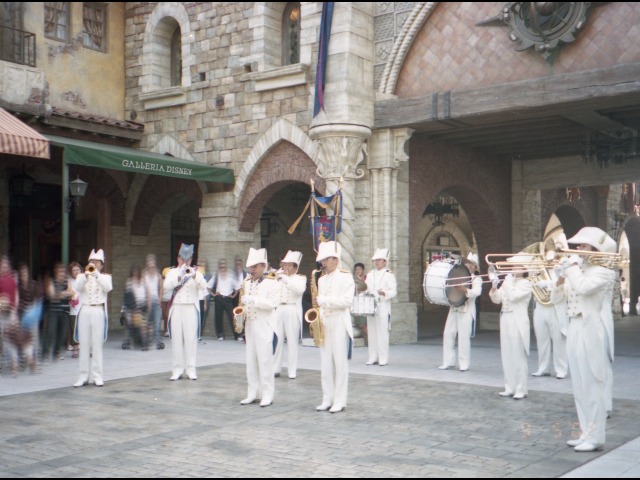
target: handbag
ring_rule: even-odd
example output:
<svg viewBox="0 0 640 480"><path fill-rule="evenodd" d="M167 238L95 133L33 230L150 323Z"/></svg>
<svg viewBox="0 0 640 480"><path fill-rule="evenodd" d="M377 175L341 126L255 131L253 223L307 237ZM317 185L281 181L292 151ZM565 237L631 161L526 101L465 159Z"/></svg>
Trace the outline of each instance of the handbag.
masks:
<svg viewBox="0 0 640 480"><path fill-rule="evenodd" d="M22 328L26 330L30 330L38 326L40 322L42 317L43 307L43 302L39 299L34 302L27 308L23 314L21 321Z"/></svg>

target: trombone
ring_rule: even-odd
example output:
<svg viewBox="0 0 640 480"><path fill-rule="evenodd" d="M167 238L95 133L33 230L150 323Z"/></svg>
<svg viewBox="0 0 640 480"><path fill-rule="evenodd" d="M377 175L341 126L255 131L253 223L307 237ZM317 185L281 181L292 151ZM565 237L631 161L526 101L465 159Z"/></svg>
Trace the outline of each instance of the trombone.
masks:
<svg viewBox="0 0 640 480"><path fill-rule="evenodd" d="M614 253L591 251L568 249L560 249L555 253L560 254L551 260L552 267L553 266L560 264L564 258L566 258L571 255L577 255L582 256L586 264L599 266L611 269L618 269L628 267L630 260L619 253Z"/></svg>

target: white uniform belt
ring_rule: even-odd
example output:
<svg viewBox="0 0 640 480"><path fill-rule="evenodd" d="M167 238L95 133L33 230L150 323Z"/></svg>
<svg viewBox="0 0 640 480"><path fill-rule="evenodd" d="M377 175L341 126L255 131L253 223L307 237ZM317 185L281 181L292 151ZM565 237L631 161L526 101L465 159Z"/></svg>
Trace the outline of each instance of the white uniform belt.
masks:
<svg viewBox="0 0 640 480"><path fill-rule="evenodd" d="M324 317L329 317L338 316L346 313L350 313L349 309L345 307L345 309L326 311L328 310L324 310L321 315Z"/></svg>
<svg viewBox="0 0 640 480"><path fill-rule="evenodd" d="M100 306L104 306L104 303L99 303L101 304L87 304L86 306L96 307Z"/></svg>
<svg viewBox="0 0 640 480"><path fill-rule="evenodd" d="M283 302L279 304L282 305L294 305L294 306L298 304L296 303L289 303Z"/></svg>

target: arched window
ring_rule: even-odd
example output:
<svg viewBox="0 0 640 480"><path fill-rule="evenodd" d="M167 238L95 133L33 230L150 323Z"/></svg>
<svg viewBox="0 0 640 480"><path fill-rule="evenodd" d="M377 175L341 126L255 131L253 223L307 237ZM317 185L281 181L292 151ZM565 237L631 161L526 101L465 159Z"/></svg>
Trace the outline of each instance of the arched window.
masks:
<svg viewBox="0 0 640 480"><path fill-rule="evenodd" d="M182 65L181 42L181 31L178 26L173 33L171 40L170 66L171 86L177 86L181 85L182 75Z"/></svg>
<svg viewBox="0 0 640 480"><path fill-rule="evenodd" d="M282 44L283 49L282 62L283 65L292 65L300 62L300 2L289 2L284 10L282 28L283 37Z"/></svg>

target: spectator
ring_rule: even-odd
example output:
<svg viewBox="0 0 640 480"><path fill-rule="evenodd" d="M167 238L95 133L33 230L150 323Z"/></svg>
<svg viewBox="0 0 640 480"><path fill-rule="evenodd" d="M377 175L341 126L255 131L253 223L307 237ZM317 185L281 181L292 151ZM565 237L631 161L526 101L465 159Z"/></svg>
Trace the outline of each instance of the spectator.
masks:
<svg viewBox="0 0 640 480"><path fill-rule="evenodd" d="M199 306L200 304L200 335L199 342L204 335L204 330L208 313L212 298L208 290L205 290L200 293ZM212 276L209 267L207 258L202 258L198 267L203 275L206 282L208 283Z"/></svg>
<svg viewBox="0 0 640 480"><path fill-rule="evenodd" d="M18 264L18 287L19 297L18 316L21 320L24 315L35 302L41 301L43 294L41 285L31 278L28 266L24 263ZM16 342L16 349L20 348L27 364L30 368L32 373L36 372L35 351L34 345L38 345L39 318L37 323L28 328L23 328L24 332L21 333L22 341Z"/></svg>
<svg viewBox="0 0 640 480"><path fill-rule="evenodd" d="M165 345L161 340L160 333L162 312L160 302L163 297L163 279L157 268L156 256L150 253L146 258L146 268L144 272L144 282L146 286L149 297L149 303L148 318L149 328L152 333L152 337L157 349L164 349Z"/></svg>
<svg viewBox="0 0 640 480"><path fill-rule="evenodd" d="M48 282L45 288L49 303L43 347L43 361L45 365L49 363L50 354L52 354L54 360L64 360L64 353L62 353L65 346L69 321L69 299L74 296L75 292L71 286L67 274L66 268L64 264L58 262L54 265L53 276Z"/></svg>
<svg viewBox="0 0 640 480"><path fill-rule="evenodd" d="M151 300L146 283L143 279L141 270L139 266L133 266L130 271L130 275L126 283L123 304L127 328L126 333L127 337L123 345L124 349L128 348L131 341L135 344L141 347L144 352L148 349L149 333L149 327L147 321L147 313L151 308Z"/></svg>
<svg viewBox="0 0 640 480"><path fill-rule="evenodd" d="M16 321L16 309L18 305L18 288L16 275L12 268L10 260L7 256L2 256L0 263L0 336L2 341L0 343L0 374L5 362L5 355L9 348L9 340L6 335L10 324Z"/></svg>
<svg viewBox="0 0 640 480"><path fill-rule="evenodd" d="M82 273L82 267L79 263L74 261L69 266L69 270L70 276L69 281L76 294L69 299L70 310L69 321L69 328L68 343L72 348L72 358L79 358L79 345L74 339L76 327L76 322L78 313L81 307L80 298L77 292L76 284L78 275Z"/></svg>
<svg viewBox="0 0 640 480"><path fill-rule="evenodd" d="M237 283L239 276L235 275L228 271L226 260L220 259L218 263L218 268L209 281L207 287L215 302L215 322L216 334L219 341L224 341L224 325L223 318L226 313L228 321L235 338L238 341L243 341L243 337L234 330L233 325L233 318L234 300L239 293L241 283Z"/></svg>

